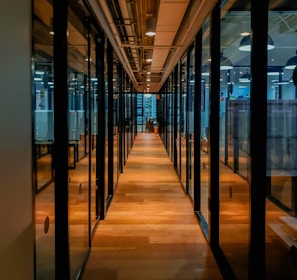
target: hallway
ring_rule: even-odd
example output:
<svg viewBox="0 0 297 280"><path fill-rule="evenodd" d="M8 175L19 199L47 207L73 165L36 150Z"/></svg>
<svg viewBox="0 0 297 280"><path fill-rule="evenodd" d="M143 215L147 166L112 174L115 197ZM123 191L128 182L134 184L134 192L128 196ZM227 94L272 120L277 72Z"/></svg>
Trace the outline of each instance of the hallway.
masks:
<svg viewBox="0 0 297 280"><path fill-rule="evenodd" d="M100 221L94 237L91 252L81 279L86 280L140 280L169 280L206 279L213 280L222 278L213 256L193 211L193 207L191 202L181 186L168 156L158 134L148 133L140 133L136 137L131 153L124 168L124 172L120 175L119 182L105 220Z"/></svg>

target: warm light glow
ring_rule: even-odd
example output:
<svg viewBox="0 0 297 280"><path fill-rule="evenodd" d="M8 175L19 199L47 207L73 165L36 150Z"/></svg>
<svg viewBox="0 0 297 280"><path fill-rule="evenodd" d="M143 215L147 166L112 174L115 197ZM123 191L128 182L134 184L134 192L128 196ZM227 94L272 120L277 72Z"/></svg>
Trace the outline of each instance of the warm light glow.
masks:
<svg viewBox="0 0 297 280"><path fill-rule="evenodd" d="M250 35L250 32L243 32L239 34L242 36L246 36Z"/></svg>
<svg viewBox="0 0 297 280"><path fill-rule="evenodd" d="M156 34L156 18L152 16L151 16L146 19L146 33L145 33L146 35L152 37L150 36L155 36Z"/></svg>
<svg viewBox="0 0 297 280"><path fill-rule="evenodd" d="M156 35L156 32L152 31L149 31L145 33L147 36L151 37Z"/></svg>

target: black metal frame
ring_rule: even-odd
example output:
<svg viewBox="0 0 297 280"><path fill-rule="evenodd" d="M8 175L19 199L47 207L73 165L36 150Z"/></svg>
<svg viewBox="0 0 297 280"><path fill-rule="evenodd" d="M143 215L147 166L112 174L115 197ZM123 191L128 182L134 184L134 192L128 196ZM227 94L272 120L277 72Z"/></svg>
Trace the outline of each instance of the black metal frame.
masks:
<svg viewBox="0 0 297 280"><path fill-rule="evenodd" d="M254 279L258 277L265 280L265 230L266 224L265 219L266 211L265 207L266 203L266 171L266 146L267 132L266 128L267 122L267 98L266 94L256 94L260 92L267 93L267 45L268 23L268 1L263 1L259 2L255 0L251 0L251 17L252 39L251 66L252 85L251 86L250 130L250 157L251 161L250 166L250 229L249 252L249 256L248 279Z"/></svg>
<svg viewBox="0 0 297 280"><path fill-rule="evenodd" d="M67 54L68 52L67 35L68 13L68 1L63 1L53 0L53 10L54 18L53 22L54 38L54 75L55 79L54 100L54 124L55 122L54 132L55 138L53 155L54 157L55 183L55 269L55 279L60 280L66 280L70 278L69 241L68 218L68 120L68 94L67 96L68 88L67 80L68 70Z"/></svg>
<svg viewBox="0 0 297 280"><path fill-rule="evenodd" d="M195 90L194 103L194 175L193 173L194 181L194 195L193 199L194 207L194 211L197 212L201 210L201 172L200 174L201 166L200 156L201 138L201 115L200 111L201 105L201 75L202 53L202 28L198 33L195 38L195 65L194 63L195 71L195 87L194 92Z"/></svg>
<svg viewBox="0 0 297 280"><path fill-rule="evenodd" d="M108 193L104 195L106 199L107 209L109 206L113 195L114 183L113 171L114 165L114 160L113 139L114 135L113 118L113 102L114 104L113 95L113 49L111 44L109 40L107 42L107 71L108 75L107 79L108 87L108 121L107 119L108 125Z"/></svg>

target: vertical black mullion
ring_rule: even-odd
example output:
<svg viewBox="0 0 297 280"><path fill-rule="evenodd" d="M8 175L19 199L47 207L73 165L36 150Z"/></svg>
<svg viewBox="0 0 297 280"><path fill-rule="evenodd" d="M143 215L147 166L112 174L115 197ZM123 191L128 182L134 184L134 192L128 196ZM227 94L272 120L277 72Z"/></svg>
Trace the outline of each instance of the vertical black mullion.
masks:
<svg viewBox="0 0 297 280"><path fill-rule="evenodd" d="M68 1L53 0L53 10L54 18L53 22L54 36L54 79L55 83L54 92L54 151L55 187L55 280L66 280L70 279L69 248L68 221L68 96L67 73L67 34L68 12Z"/></svg>
<svg viewBox="0 0 297 280"><path fill-rule="evenodd" d="M88 135L88 114L87 116L88 110L88 78L86 74L84 74L84 94L83 98L84 102L84 156L88 155L87 154L87 140L86 142ZM89 150L88 152L90 152Z"/></svg>
<svg viewBox="0 0 297 280"><path fill-rule="evenodd" d="M210 224L210 245L213 247L217 247L219 242L219 116L220 106L219 102L220 90L220 5L220 0L213 10L211 16L211 30L210 43L211 65L211 79L210 102L210 116L209 123L210 121L209 130L210 136L209 143L210 147L209 152L209 163L210 161L209 177L210 195L209 200Z"/></svg>
<svg viewBox="0 0 297 280"><path fill-rule="evenodd" d="M105 219L105 213L106 205L105 196L106 198L105 189L105 142L106 132L105 125L106 121L105 114L105 88L104 71L105 43L105 37L103 32L100 32L98 37L96 41L96 74L98 81L98 125L98 135L96 151L96 183L97 187L96 194L96 215L101 219Z"/></svg>
<svg viewBox="0 0 297 280"><path fill-rule="evenodd" d="M121 174L123 171L124 150L123 146L124 144L124 137L125 129L123 117L124 108L123 95L123 81L122 77L123 73L122 68L122 66L119 62L117 69L118 88L119 92L118 91L119 109L119 170Z"/></svg>
<svg viewBox="0 0 297 280"><path fill-rule="evenodd" d="M130 136L130 148L133 148L132 147L133 145L133 136L134 130L133 113L133 108L134 110L133 103L133 97L132 88L133 86L131 81L129 81L129 85L130 101L130 133L129 138ZM131 153L131 149L129 150Z"/></svg>
<svg viewBox="0 0 297 280"><path fill-rule="evenodd" d="M167 145L166 141L167 131L167 122L166 124L167 120L167 92L166 83L163 87L163 94L164 98L163 107L163 113L162 117L163 123L163 142L166 149L167 152Z"/></svg>
<svg viewBox="0 0 297 280"><path fill-rule="evenodd" d="M87 28L87 42L88 44L87 49L88 61L87 65L88 69L87 90L88 96L88 148L89 153L88 154L88 244L90 248L91 246L91 194L92 178L91 174L92 170L92 121L92 111L93 109L91 105L92 103L91 81L91 31L90 18L88 17L86 18Z"/></svg>
<svg viewBox="0 0 297 280"><path fill-rule="evenodd" d="M108 39L107 46L107 61L108 67L107 65L108 71L107 69L108 75L108 196L113 195L113 190L114 180L113 176L114 160L113 158L114 156L113 141L114 143L113 136L113 113L114 109L113 90L113 51L111 43L110 43Z"/></svg>
<svg viewBox="0 0 297 280"><path fill-rule="evenodd" d="M250 130L250 192L250 229L249 252L249 264L248 279L265 279L265 215L266 183L266 143L267 133L266 129L267 121L267 47L268 21L268 1L261 1L251 0L251 17L252 39L251 65L252 83L251 87Z"/></svg>
<svg viewBox="0 0 297 280"><path fill-rule="evenodd" d="M177 110L178 92L178 82L177 84L178 78L178 66L176 66L174 70L174 74L173 78L174 84L174 98L174 110L173 129L174 151L174 168L177 172Z"/></svg>
<svg viewBox="0 0 297 280"><path fill-rule="evenodd" d="M178 79L179 89L179 137L178 141L179 145L179 151L178 174L180 180L181 178L181 146L182 148L181 139L181 125L183 108L182 103L182 76L182 63L180 60L179 69Z"/></svg>
<svg viewBox="0 0 297 280"><path fill-rule="evenodd" d="M195 41L195 58L194 65L195 69L194 96L194 175L193 173L194 179L194 211L200 211L201 205L200 185L201 179L201 175L200 171L201 167L200 152L201 130L201 114L200 110L201 106L201 75L202 53L202 30L201 28L196 36Z"/></svg>

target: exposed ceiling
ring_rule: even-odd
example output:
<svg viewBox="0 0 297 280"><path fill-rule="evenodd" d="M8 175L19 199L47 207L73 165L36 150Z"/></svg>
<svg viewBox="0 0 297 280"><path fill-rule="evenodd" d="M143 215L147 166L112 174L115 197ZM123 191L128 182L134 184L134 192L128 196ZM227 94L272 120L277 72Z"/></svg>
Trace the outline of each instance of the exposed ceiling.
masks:
<svg viewBox="0 0 297 280"><path fill-rule="evenodd" d="M113 46L118 52L119 57L130 76L138 92L158 92L180 57L184 52L191 42L201 26L205 18L217 1L215 0L199 0L195 1L185 0L109 0L88 0L90 5L99 22L107 35ZM156 34L153 38L145 35L147 25L146 19L153 16L156 20ZM146 58L152 53L152 62L146 62Z"/></svg>
<svg viewBox="0 0 297 280"><path fill-rule="evenodd" d="M88 11L83 9L83 3L87 3L92 10L99 24L110 41L117 56L123 65L138 92L158 92L163 84L191 43L217 1L213 0L78 0L69 0L71 5L79 5L82 14L73 13L70 8L68 29L69 37L68 61L71 68L78 72L86 73L87 69L86 57L87 47L86 28L82 20ZM269 27L269 34L274 41L276 48L268 53L269 65L283 66L288 59L295 54L297 47L296 43L297 21L297 4L289 0L275 0L270 2ZM248 54L238 50L243 23L250 25L249 0L244 0L228 1L221 14L228 13L221 22L221 48L225 56L231 60L234 66L245 66L250 64ZM53 12L51 0L34 0L34 28L33 32L35 53L39 56L39 60L51 61L53 54L53 38L49 33L52 24ZM156 17L156 36L152 37L145 35L147 17ZM91 60L95 62L95 43L91 41ZM149 63L145 60L151 50L153 62ZM204 40L209 32L204 31ZM228 11L231 5L232 9ZM151 81L147 81L148 77Z"/></svg>

